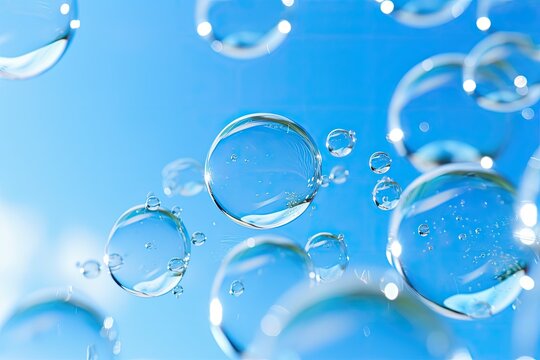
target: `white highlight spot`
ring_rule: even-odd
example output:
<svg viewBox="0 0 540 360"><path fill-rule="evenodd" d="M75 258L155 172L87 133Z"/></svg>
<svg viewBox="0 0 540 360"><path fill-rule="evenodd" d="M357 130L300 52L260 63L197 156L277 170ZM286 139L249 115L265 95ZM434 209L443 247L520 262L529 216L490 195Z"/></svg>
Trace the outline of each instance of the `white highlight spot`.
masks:
<svg viewBox="0 0 540 360"><path fill-rule="evenodd" d="M70 28L73 29L79 29L80 27L80 20L71 20L70 23Z"/></svg>
<svg viewBox="0 0 540 360"><path fill-rule="evenodd" d="M198 24L197 29L197 33L202 37L204 37L210 34L212 30L212 25L208 22L205 21Z"/></svg>
<svg viewBox="0 0 540 360"><path fill-rule="evenodd" d="M527 79L526 77L522 75L519 75L515 77L514 81L514 85L518 88L523 88L527 86Z"/></svg>
<svg viewBox="0 0 540 360"><path fill-rule="evenodd" d="M387 15L392 13L394 9L394 4L392 1L388 0L384 0L380 5L380 9L382 13L387 14Z"/></svg>
<svg viewBox="0 0 540 360"><path fill-rule="evenodd" d="M387 299L392 301L396 299L397 298L399 294L399 290L397 285L395 283L389 282L391 283L386 284L383 291Z"/></svg>
<svg viewBox="0 0 540 360"><path fill-rule="evenodd" d="M534 280L530 277L526 275L524 275L519 279L519 283L522 288L523 289L527 291L531 290L534 288L535 284Z"/></svg>
<svg viewBox="0 0 540 360"><path fill-rule="evenodd" d="M283 5L287 7L290 7L294 5L294 0L282 0Z"/></svg>
<svg viewBox="0 0 540 360"><path fill-rule="evenodd" d="M487 31L491 26L491 22L489 18L482 16L484 17L479 17L476 22L476 25L479 30L483 31Z"/></svg>
<svg viewBox="0 0 540 360"><path fill-rule="evenodd" d="M404 135L403 131L399 128L395 128L391 130L388 135L388 139L392 142L398 142L402 140L404 136Z"/></svg>
<svg viewBox="0 0 540 360"><path fill-rule="evenodd" d="M401 244L397 241L394 241L390 246L390 251L393 257L397 258L400 257L400 256L402 252L402 248Z"/></svg>
<svg viewBox="0 0 540 360"><path fill-rule="evenodd" d="M521 219L523 223L524 224L529 227L533 227L537 224L538 218L538 210L535 204L531 203L526 203L521 206L519 213Z"/></svg>
<svg viewBox="0 0 540 360"><path fill-rule="evenodd" d="M60 7L60 13L63 15L67 15L69 13L70 9L70 5L66 3L63 3Z"/></svg>
<svg viewBox="0 0 540 360"><path fill-rule="evenodd" d="M220 299L215 298L211 300L210 305L210 321L212 325L216 326L220 326L222 322L223 310L222 306L219 300Z"/></svg>
<svg viewBox="0 0 540 360"><path fill-rule="evenodd" d="M473 92L476 88L476 86L477 86L475 81L471 79L468 79L463 82L463 89L468 93L469 93Z"/></svg>
<svg viewBox="0 0 540 360"><path fill-rule="evenodd" d="M480 163L481 167L485 169L490 169L493 167L494 163L493 159L492 158L488 156L485 156L481 158Z"/></svg>
<svg viewBox="0 0 540 360"><path fill-rule="evenodd" d="M283 20L278 23L278 31L283 34L289 34L292 28L291 24L287 20Z"/></svg>

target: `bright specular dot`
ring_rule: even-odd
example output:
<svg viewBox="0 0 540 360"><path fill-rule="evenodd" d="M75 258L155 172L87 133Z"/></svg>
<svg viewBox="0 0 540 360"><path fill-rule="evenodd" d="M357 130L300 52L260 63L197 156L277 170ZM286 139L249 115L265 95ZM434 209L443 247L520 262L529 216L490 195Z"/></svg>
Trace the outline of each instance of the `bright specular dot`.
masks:
<svg viewBox="0 0 540 360"><path fill-rule="evenodd" d="M479 17L476 22L476 25L479 30L483 31L487 31L491 26L491 22L489 18L485 17Z"/></svg>
<svg viewBox="0 0 540 360"><path fill-rule="evenodd" d="M398 142L402 140L404 136L404 134L402 130L398 128L395 128L391 130L388 135L388 139L392 142Z"/></svg>
<svg viewBox="0 0 540 360"><path fill-rule="evenodd" d="M523 88L527 86L527 79L526 77L522 75L519 75L514 78L514 85L518 88Z"/></svg>
<svg viewBox="0 0 540 360"><path fill-rule="evenodd" d="M538 210L535 204L531 203L526 203L521 206L519 213L521 220L526 226L531 227L535 226L537 224L538 218Z"/></svg>
<svg viewBox="0 0 540 360"><path fill-rule="evenodd" d="M531 290L534 288L535 284L534 280L530 277L526 275L525 275L520 278L519 283L522 288L527 291Z"/></svg>
<svg viewBox="0 0 540 360"><path fill-rule="evenodd" d="M60 7L60 13L63 15L67 15L69 13L70 9L70 5L66 3L63 3Z"/></svg>
<svg viewBox="0 0 540 360"><path fill-rule="evenodd" d="M522 117L526 120L532 120L534 117L535 113L533 109L531 108L526 108L521 111L521 113Z"/></svg>
<svg viewBox="0 0 540 360"><path fill-rule="evenodd" d="M494 163L493 159L492 158L488 156L483 156L480 161L480 165L485 169L490 169L493 167Z"/></svg>
<svg viewBox="0 0 540 360"><path fill-rule="evenodd" d="M293 6L294 4L294 0L282 0L283 5L289 7Z"/></svg>
<svg viewBox="0 0 540 360"><path fill-rule="evenodd" d="M278 31L283 34L289 34L292 28L291 24L287 20L283 20L278 23Z"/></svg>
<svg viewBox="0 0 540 360"><path fill-rule="evenodd" d="M210 34L212 30L212 26L209 22L205 21L206 22L201 22L197 27L197 32L199 35L200 36L204 37Z"/></svg>
<svg viewBox="0 0 540 360"><path fill-rule="evenodd" d="M531 228L525 227L516 232L515 235L523 244L529 246L534 244L536 240L536 235L534 231Z"/></svg>
<svg viewBox="0 0 540 360"><path fill-rule="evenodd" d="M389 282L384 288L384 294L387 299L392 301L396 299L397 298L399 294L399 290L397 285L395 283Z"/></svg>
<svg viewBox="0 0 540 360"><path fill-rule="evenodd" d="M80 27L80 20L71 20L70 23L70 28L73 29L79 29Z"/></svg>
<svg viewBox="0 0 540 360"><path fill-rule="evenodd" d="M393 241L390 247L390 251L392 255L392 256L397 258L401 255L402 251L402 247L400 243L396 241Z"/></svg>
<svg viewBox="0 0 540 360"><path fill-rule="evenodd" d="M381 12L388 15L389 14L393 12L394 8L394 4L393 2L389 0L386 0L381 3L380 8Z"/></svg>
<svg viewBox="0 0 540 360"><path fill-rule="evenodd" d="M471 79L468 79L463 82L463 89L468 93L469 93L473 92L476 88L476 83L475 81Z"/></svg>

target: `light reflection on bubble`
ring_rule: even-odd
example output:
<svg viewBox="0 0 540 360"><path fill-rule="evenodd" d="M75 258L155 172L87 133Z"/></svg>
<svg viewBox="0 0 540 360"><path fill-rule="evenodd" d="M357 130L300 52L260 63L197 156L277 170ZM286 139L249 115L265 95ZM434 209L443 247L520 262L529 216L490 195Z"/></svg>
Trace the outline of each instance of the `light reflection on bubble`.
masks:
<svg viewBox="0 0 540 360"><path fill-rule="evenodd" d="M540 239L540 213L539 209L540 205L540 146L530 158L522 177L519 189L518 198L515 211L519 220L516 225L515 230L516 237L520 239L524 244L537 246Z"/></svg>
<svg viewBox="0 0 540 360"><path fill-rule="evenodd" d="M537 0L478 0L476 12L478 29L482 31L517 31L525 33L534 33L537 29L539 12L538 11L538 4Z"/></svg>

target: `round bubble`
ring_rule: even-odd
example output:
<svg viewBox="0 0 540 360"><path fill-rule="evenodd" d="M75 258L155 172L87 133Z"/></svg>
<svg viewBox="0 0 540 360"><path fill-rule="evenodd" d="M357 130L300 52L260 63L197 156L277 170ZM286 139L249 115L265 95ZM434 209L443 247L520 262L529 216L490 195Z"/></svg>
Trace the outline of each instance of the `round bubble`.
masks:
<svg viewBox="0 0 540 360"><path fill-rule="evenodd" d="M288 20L289 14L294 4L294 0L236 0L232 1L212 0L197 0L195 18L197 34L209 42L212 49L217 52L233 58L248 59L262 56L272 52L283 43L292 29L292 25Z"/></svg>
<svg viewBox="0 0 540 360"><path fill-rule="evenodd" d="M385 176L377 182L372 191L372 199L376 206L382 210L390 210L394 209L397 205L401 196L402 190L401 186L391 178Z"/></svg>
<svg viewBox="0 0 540 360"><path fill-rule="evenodd" d="M101 272L101 263L95 260L88 260L81 264L77 264L79 268L80 273L86 278L90 279L97 278Z"/></svg>
<svg viewBox="0 0 540 360"><path fill-rule="evenodd" d="M155 197L149 196L146 204L134 207L125 212L116 222L112 228L106 248L105 262L114 281L125 290L135 295L143 297L153 297L162 295L170 291L179 284L185 273L190 259L191 240L180 218L169 211L161 207Z"/></svg>
<svg viewBox="0 0 540 360"><path fill-rule="evenodd" d="M192 244L196 246L200 246L204 244L206 242L207 238L205 234L203 232L197 231L198 232L194 232L191 236L191 240Z"/></svg>
<svg viewBox="0 0 540 360"><path fill-rule="evenodd" d="M305 250L313 263L318 280L324 282L334 281L341 278L349 263L347 245L343 235L337 235L330 233L325 232L316 234L309 238L305 246Z"/></svg>
<svg viewBox="0 0 540 360"><path fill-rule="evenodd" d="M185 196L194 196L201 192L204 188L204 169L200 163L193 159L184 158L182 159L178 159L166 165L162 171L162 179L163 192L168 196L178 195Z"/></svg>
<svg viewBox="0 0 540 360"><path fill-rule="evenodd" d="M379 174L384 174L390 169L392 161L391 157L387 153L383 152L375 152L370 156L369 163L370 168L374 173Z"/></svg>
<svg viewBox="0 0 540 360"><path fill-rule="evenodd" d="M311 137L304 129L291 120L275 114L250 114L237 119L224 128L215 140L208 154L205 169L205 180L209 193L216 204L226 215L236 222L247 227L258 228L274 228L291 222L305 211L315 196L321 182L321 156Z"/></svg>
<svg viewBox="0 0 540 360"><path fill-rule="evenodd" d="M9 317L0 330L0 360L19 360L38 359L42 360L101 359L115 359L120 350L120 344L117 339L118 333L114 319L110 317L104 317L80 298L69 291L56 291L38 295L20 305L13 314Z"/></svg>
<svg viewBox="0 0 540 360"><path fill-rule="evenodd" d="M433 0L429 1L423 0L376 0L380 7L381 12L390 15L400 22L408 26L421 28L437 26L455 19L462 14L469 5L472 0Z"/></svg>
<svg viewBox="0 0 540 360"><path fill-rule="evenodd" d="M540 146L529 160L526 168L523 174L518 194L518 200L516 204L516 212L519 220L516 224L515 234L524 244L538 246L540 239L540 214L539 210L540 206Z"/></svg>
<svg viewBox="0 0 540 360"><path fill-rule="evenodd" d="M533 251L515 238L513 232L516 219L514 212L514 190L508 182L497 174L473 164L465 165L448 165L419 177L405 190L390 222L388 250L391 261L410 286L432 307L445 315L458 318L485 318L500 312L515 301L521 290L520 279L524 277L535 257ZM419 234L418 224L427 224L430 230L426 236Z"/></svg>
<svg viewBox="0 0 540 360"><path fill-rule="evenodd" d="M333 157L344 157L350 154L354 148L356 141L356 134L353 130L338 129L334 129L327 135L326 144L327 149Z"/></svg>
<svg viewBox="0 0 540 360"><path fill-rule="evenodd" d="M73 0L0 0L0 78L13 79L26 79L40 74L55 65L65 52L74 34L74 30L79 26L77 15L77 2Z"/></svg>
<svg viewBox="0 0 540 360"><path fill-rule="evenodd" d="M226 354L232 357L243 356L247 347L251 342L262 318L272 305L277 304L282 295L293 286L302 283L311 283L315 277L311 261L304 251L292 242L283 238L264 236L265 237L250 238L235 247L225 258L217 274L213 284L210 302L210 319L212 332L217 343Z"/></svg>
<svg viewBox="0 0 540 360"><path fill-rule="evenodd" d="M479 105L491 111L506 112L520 111L538 102L540 98L540 49L528 35L516 33L496 33L484 39L473 48L466 59L463 74L464 89L476 100Z"/></svg>
<svg viewBox="0 0 540 360"><path fill-rule="evenodd" d="M338 283L325 284L314 289L297 288L287 294L282 306L273 306L261 321L259 335L250 348L251 358L270 359L449 359L456 348L452 336L429 309L412 297L398 290L399 286L394 283L387 283L387 295L379 290L379 279L374 273L372 278L364 282L348 279Z"/></svg>

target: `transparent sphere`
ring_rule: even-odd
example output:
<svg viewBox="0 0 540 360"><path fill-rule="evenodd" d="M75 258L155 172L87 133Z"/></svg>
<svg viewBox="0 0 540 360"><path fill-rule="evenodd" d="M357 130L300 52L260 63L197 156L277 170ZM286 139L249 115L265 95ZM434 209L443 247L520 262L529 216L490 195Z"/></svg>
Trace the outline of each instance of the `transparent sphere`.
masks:
<svg viewBox="0 0 540 360"><path fill-rule="evenodd" d="M376 0L380 7L381 12L390 15L398 21L408 26L422 28L436 26L453 20L462 14L469 5L471 0L380 0Z"/></svg>
<svg viewBox="0 0 540 360"><path fill-rule="evenodd" d="M344 157L350 154L353 150L356 143L356 134L353 130L338 129L334 129L327 135L326 144L327 149L333 157Z"/></svg>
<svg viewBox="0 0 540 360"><path fill-rule="evenodd" d="M293 286L302 283L311 283L315 277L310 259L303 250L290 241L282 238L267 236L262 237L250 238L235 247L225 258L217 274L213 284L210 303L210 319L212 332L216 341L223 351L231 357L242 356L258 330L261 319L267 313L271 306L277 304L282 295Z"/></svg>
<svg viewBox="0 0 540 360"><path fill-rule="evenodd" d="M515 238L513 232L516 219L514 212L514 189L507 181L494 172L470 165L448 165L419 177L405 190L397 207L394 211L390 224L388 249L390 260L406 281L423 300L441 313L458 318L482 318L491 316L501 311L514 302L521 291L520 279L524 277L535 258L533 251ZM429 234L418 230L426 225L430 228Z"/></svg>
<svg viewBox="0 0 540 360"><path fill-rule="evenodd" d="M305 211L315 196L321 182L321 156L311 137L299 125L284 117L272 114L252 114L237 119L224 128L215 140L208 154L205 169L205 180L209 193L219 209L237 223L251 228L274 228L291 222Z"/></svg>
<svg viewBox="0 0 540 360"><path fill-rule="evenodd" d="M479 162L484 156L495 160L503 150L511 136L512 120L519 118L519 114L496 113L482 108L464 91L463 74L463 65L466 55L456 54L443 54L425 60L410 70L402 79L395 90L389 108L388 122L389 138L401 156L406 156L417 169L423 172L448 163ZM476 131L469 131L472 123Z"/></svg>
<svg viewBox="0 0 540 360"><path fill-rule="evenodd" d="M261 330L250 348L251 358L264 359L445 359L451 358L455 345L451 335L430 310L414 298L400 291L397 284L388 282L386 294L379 290L379 278L375 274L365 283L357 279L322 285L314 289L297 288L288 293L283 306L274 306L264 317L260 325Z"/></svg>
<svg viewBox="0 0 540 360"><path fill-rule="evenodd" d="M479 105L491 111L506 112L520 111L538 102L540 98L540 49L528 35L516 33L495 33L477 44L471 51L466 59L463 74L464 87L467 92L472 95ZM466 84L470 84L467 88Z"/></svg>
<svg viewBox="0 0 540 360"><path fill-rule="evenodd" d="M114 281L125 290L140 297L153 297L162 295L170 291L179 284L184 275L189 263L191 246L191 240L180 218L153 202L152 197L148 197L146 204L134 207L125 212L116 222L111 231L106 248L105 262Z"/></svg>
<svg viewBox="0 0 540 360"><path fill-rule="evenodd" d="M13 79L26 79L40 74L52 67L62 56L66 50L75 30L79 25L77 14L77 0L0 0L0 78Z"/></svg>
<svg viewBox="0 0 540 360"><path fill-rule="evenodd" d="M372 191L372 197L373 201L378 208L382 210L392 210L397 206L400 199L402 193L402 189L400 185L391 178L385 176L377 182Z"/></svg>
<svg viewBox="0 0 540 360"><path fill-rule="evenodd" d="M515 234L524 244L538 247L540 240L540 215L539 211L540 205L540 146L530 158L521 180L518 195L518 201L516 204L516 211L519 221L516 222Z"/></svg>
<svg viewBox="0 0 540 360"><path fill-rule="evenodd" d="M230 1L216 0L197 0L195 19L198 34L210 43L211 48L217 52L233 58L249 59L269 54L282 44L292 29L291 23L287 20L290 11L294 4L294 0L234 0Z"/></svg>
<svg viewBox="0 0 540 360"><path fill-rule="evenodd" d="M392 161L391 157L387 153L383 152L376 152L371 155L369 160L369 164L371 171L377 174L384 174L390 169Z"/></svg>
<svg viewBox="0 0 540 360"><path fill-rule="evenodd" d="M78 265L80 273L86 278L91 279L96 278L100 275L101 271L101 263L95 260L88 260L83 263Z"/></svg>
<svg viewBox="0 0 540 360"><path fill-rule="evenodd" d="M324 232L316 234L309 238L305 246L305 250L313 263L318 280L325 282L334 281L341 278L349 263L349 257L346 243L343 235L337 235L330 233Z"/></svg>
<svg viewBox="0 0 540 360"><path fill-rule="evenodd" d="M118 333L114 319L110 317L104 317L95 310L69 291L56 291L35 297L19 306L3 325L0 331L0 360L25 360L34 359L47 360L98 359L116 359L116 355L120 352L120 344L117 340Z"/></svg>
<svg viewBox="0 0 540 360"><path fill-rule="evenodd" d="M202 165L194 159L184 158L182 159L178 159L166 165L162 171L162 176L163 192L168 196L178 195L185 196L194 196L201 192L204 188L204 170Z"/></svg>

